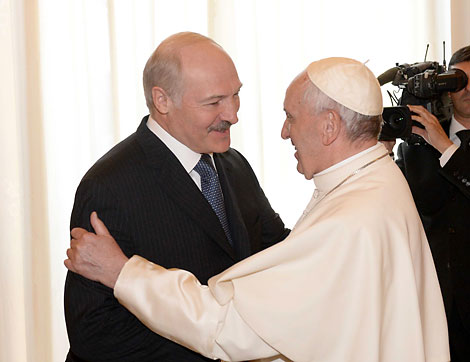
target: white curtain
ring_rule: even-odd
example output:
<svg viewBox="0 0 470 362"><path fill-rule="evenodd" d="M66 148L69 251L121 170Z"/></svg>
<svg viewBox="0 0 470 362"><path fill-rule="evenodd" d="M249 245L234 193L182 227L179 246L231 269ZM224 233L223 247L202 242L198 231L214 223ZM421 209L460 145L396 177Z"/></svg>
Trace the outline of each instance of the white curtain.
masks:
<svg viewBox="0 0 470 362"><path fill-rule="evenodd" d="M189 30L208 35L220 43L233 58L243 83L239 124L233 127L232 145L246 155L257 174L272 205L282 216L288 226L292 226L310 197L314 185L296 172L292 145L279 137L284 118L283 107L284 92L290 81L313 60L328 56L347 56L366 62L377 75L399 63L423 61L426 45L430 45L428 59L442 62L442 41L446 41L446 55L470 43L467 21L470 7L467 1L397 0L393 2L373 0L171 0L0 0L0 196L2 203L0 214L1 239L0 252L0 361L64 361L68 346L63 315L63 288L66 271L63 262L69 241L69 220L75 189L86 170L110 147L134 131L142 117L147 114L141 83L141 75L145 62L158 43L172 33Z"/></svg>

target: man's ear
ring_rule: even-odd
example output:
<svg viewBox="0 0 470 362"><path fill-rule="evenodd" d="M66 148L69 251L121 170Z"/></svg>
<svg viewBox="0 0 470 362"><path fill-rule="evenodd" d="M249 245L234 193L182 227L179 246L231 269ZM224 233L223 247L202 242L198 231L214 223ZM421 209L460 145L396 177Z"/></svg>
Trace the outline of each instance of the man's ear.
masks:
<svg viewBox="0 0 470 362"><path fill-rule="evenodd" d="M154 106L158 113L163 114L167 114L171 101L170 97L167 94L164 89L163 89L159 87L153 87L152 90L152 95Z"/></svg>
<svg viewBox="0 0 470 362"><path fill-rule="evenodd" d="M339 115L336 111L332 110L328 110L325 115L322 132L322 141L325 146L328 146L336 140L340 133L342 125L342 121Z"/></svg>

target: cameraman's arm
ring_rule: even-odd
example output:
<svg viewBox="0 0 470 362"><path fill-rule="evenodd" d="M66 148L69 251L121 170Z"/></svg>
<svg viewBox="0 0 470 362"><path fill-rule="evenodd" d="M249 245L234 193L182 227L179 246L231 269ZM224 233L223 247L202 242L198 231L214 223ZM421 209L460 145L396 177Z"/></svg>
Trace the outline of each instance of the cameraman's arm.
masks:
<svg viewBox="0 0 470 362"><path fill-rule="evenodd" d="M459 189L466 198L470 199L470 146L464 145L459 146L450 158L440 171L440 173L454 185Z"/></svg>
<svg viewBox="0 0 470 362"><path fill-rule="evenodd" d="M409 105L410 110L417 115L412 115L412 119L422 124L425 128L424 130L413 125L412 132L421 136L432 146L441 153L440 162L441 168L439 172L462 192L466 198L470 198L470 161L470 146L463 144L459 147L452 143L440 124L437 118L421 106L413 106Z"/></svg>

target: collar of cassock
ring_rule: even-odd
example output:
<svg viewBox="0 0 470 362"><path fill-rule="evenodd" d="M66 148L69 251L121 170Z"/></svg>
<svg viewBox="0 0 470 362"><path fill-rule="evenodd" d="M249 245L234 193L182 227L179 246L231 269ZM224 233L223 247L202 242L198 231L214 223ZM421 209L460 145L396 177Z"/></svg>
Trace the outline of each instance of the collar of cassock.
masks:
<svg viewBox="0 0 470 362"><path fill-rule="evenodd" d="M377 144L361 152L346 159L315 175L313 178L319 196L326 194L353 174L367 164L388 153L387 149L380 143Z"/></svg>

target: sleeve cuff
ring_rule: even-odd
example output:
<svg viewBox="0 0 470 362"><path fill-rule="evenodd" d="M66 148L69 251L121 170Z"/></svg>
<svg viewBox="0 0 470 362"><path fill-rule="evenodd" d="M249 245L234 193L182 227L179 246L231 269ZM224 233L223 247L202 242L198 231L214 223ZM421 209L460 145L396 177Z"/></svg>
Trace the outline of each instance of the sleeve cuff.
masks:
<svg viewBox="0 0 470 362"><path fill-rule="evenodd" d="M440 166L442 167L446 166L445 165L449 160L458 148L458 146L454 144L453 144L450 146L444 151L439 159L440 161Z"/></svg>

